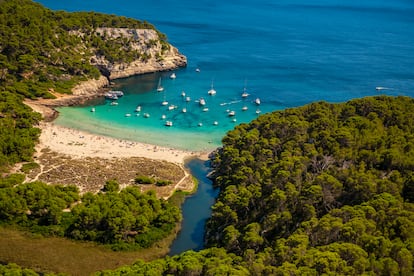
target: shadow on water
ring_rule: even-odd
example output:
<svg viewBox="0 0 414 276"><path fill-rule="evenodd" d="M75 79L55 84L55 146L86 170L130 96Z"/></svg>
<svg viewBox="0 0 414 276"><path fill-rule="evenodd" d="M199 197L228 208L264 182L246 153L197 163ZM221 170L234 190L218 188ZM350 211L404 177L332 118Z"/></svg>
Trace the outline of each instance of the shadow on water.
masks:
<svg viewBox="0 0 414 276"><path fill-rule="evenodd" d="M206 220L211 216L211 207L214 203L219 191L218 189L214 189L212 185L212 181L206 177L211 170L209 161L197 159L191 159L185 165L190 171L193 176L198 180L198 188L196 193L186 198L185 202L182 206L183 219L182 223L181 230L171 247L169 255L176 255L188 250L193 250L197 251L202 249L204 246L204 236Z"/></svg>

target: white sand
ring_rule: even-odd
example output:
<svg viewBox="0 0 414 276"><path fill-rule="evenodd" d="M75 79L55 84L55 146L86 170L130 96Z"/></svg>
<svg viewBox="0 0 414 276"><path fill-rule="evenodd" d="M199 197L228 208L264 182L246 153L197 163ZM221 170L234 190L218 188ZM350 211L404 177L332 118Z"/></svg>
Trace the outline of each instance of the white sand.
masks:
<svg viewBox="0 0 414 276"><path fill-rule="evenodd" d="M147 144L101 136L56 125L52 123L41 122L40 126L41 130L40 142L37 147L38 153L43 149L49 149L56 152L65 154L75 158L95 157L106 158L110 158L115 157L119 158L132 157L142 157L159 160L169 161L174 163L183 164L185 159L192 156L200 156L204 154L199 153L168 148Z"/></svg>

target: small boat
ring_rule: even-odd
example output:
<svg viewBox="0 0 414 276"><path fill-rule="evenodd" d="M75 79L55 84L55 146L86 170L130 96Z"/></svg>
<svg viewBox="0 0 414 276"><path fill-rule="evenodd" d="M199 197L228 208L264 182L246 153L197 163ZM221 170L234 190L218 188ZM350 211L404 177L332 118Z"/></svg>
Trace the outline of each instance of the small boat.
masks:
<svg viewBox="0 0 414 276"><path fill-rule="evenodd" d="M141 106L137 106L135 110L135 112L140 112L141 110Z"/></svg>
<svg viewBox="0 0 414 276"><path fill-rule="evenodd" d="M182 97L185 97L186 95L185 91L182 91L181 94Z"/></svg>
<svg viewBox="0 0 414 276"><path fill-rule="evenodd" d="M261 112L258 108L256 111L256 114L260 114Z"/></svg>
<svg viewBox="0 0 414 276"><path fill-rule="evenodd" d="M208 92L208 94L212 96L216 94L216 91L213 86L213 81L211 84L211 88Z"/></svg>
<svg viewBox="0 0 414 276"><path fill-rule="evenodd" d="M158 84L157 89L158 92L162 92L164 89L161 83L161 78L160 76Z"/></svg>
<svg viewBox="0 0 414 276"><path fill-rule="evenodd" d="M204 106L206 103L207 102L203 99L205 98L200 98L199 103L199 105Z"/></svg>
<svg viewBox="0 0 414 276"><path fill-rule="evenodd" d="M164 101L160 104L164 106L168 105L168 101L164 100Z"/></svg>
<svg viewBox="0 0 414 276"><path fill-rule="evenodd" d="M234 118L233 117L232 122L237 122L237 120L238 119Z"/></svg>
<svg viewBox="0 0 414 276"><path fill-rule="evenodd" d="M242 111L247 111L248 109L248 107L247 106L243 106L242 109Z"/></svg>
<svg viewBox="0 0 414 276"><path fill-rule="evenodd" d="M218 121L214 121L213 124L214 125L218 125Z"/></svg>
<svg viewBox="0 0 414 276"><path fill-rule="evenodd" d="M190 102L191 100L191 99L188 95L185 99L186 102Z"/></svg>
<svg viewBox="0 0 414 276"><path fill-rule="evenodd" d="M126 117L131 117L131 114L130 113L126 113L125 116Z"/></svg>
<svg viewBox="0 0 414 276"><path fill-rule="evenodd" d="M202 111L205 112L209 111L209 110L206 106L205 109L204 107Z"/></svg>
<svg viewBox="0 0 414 276"><path fill-rule="evenodd" d="M247 98L249 95L246 90L246 89L245 87L241 96L243 98Z"/></svg>
<svg viewBox="0 0 414 276"><path fill-rule="evenodd" d="M196 72L200 72L200 69L198 68L195 69Z"/></svg>
<svg viewBox="0 0 414 276"><path fill-rule="evenodd" d="M112 106L115 106L119 104L117 103L119 102L113 101L109 104Z"/></svg>
<svg viewBox="0 0 414 276"><path fill-rule="evenodd" d="M150 116L150 114L148 113L144 113L144 117L147 118L151 117Z"/></svg>
<svg viewBox="0 0 414 276"><path fill-rule="evenodd" d="M104 95L106 99L112 100L116 100L124 95L125 94L121 91L113 90L106 92Z"/></svg>
<svg viewBox="0 0 414 276"><path fill-rule="evenodd" d="M166 121L165 124L165 126L170 126L168 127L172 126L173 126L173 125L172 121Z"/></svg>
<svg viewBox="0 0 414 276"><path fill-rule="evenodd" d="M236 115L235 111L231 111L228 113L228 117L229 115L231 117Z"/></svg>
<svg viewBox="0 0 414 276"><path fill-rule="evenodd" d="M198 124L199 127L203 126L203 125L200 121Z"/></svg>
<svg viewBox="0 0 414 276"><path fill-rule="evenodd" d="M109 100L117 100L118 98L118 96L114 94L112 94L109 92L108 92L104 94L104 97Z"/></svg>
<svg viewBox="0 0 414 276"><path fill-rule="evenodd" d="M168 107L168 111L169 109L170 111L175 109L177 107L175 105L171 105Z"/></svg>
<svg viewBox="0 0 414 276"><path fill-rule="evenodd" d="M176 78L176 74L174 73L173 72L170 76L171 79L175 79Z"/></svg>
<svg viewBox="0 0 414 276"><path fill-rule="evenodd" d="M261 103L260 99L258 98L256 98L255 103L256 105L260 105Z"/></svg>
<svg viewBox="0 0 414 276"><path fill-rule="evenodd" d="M161 119L166 119L166 115L163 114L161 117Z"/></svg>
<svg viewBox="0 0 414 276"><path fill-rule="evenodd" d="M93 112L97 111L96 110L93 106L90 111Z"/></svg>
<svg viewBox="0 0 414 276"><path fill-rule="evenodd" d="M186 107L185 109L184 107L182 110L183 113L186 113L187 111Z"/></svg>
<svg viewBox="0 0 414 276"><path fill-rule="evenodd" d="M124 96L124 93L122 91L116 90L112 90L107 93L109 93L113 95L116 95L118 98Z"/></svg>

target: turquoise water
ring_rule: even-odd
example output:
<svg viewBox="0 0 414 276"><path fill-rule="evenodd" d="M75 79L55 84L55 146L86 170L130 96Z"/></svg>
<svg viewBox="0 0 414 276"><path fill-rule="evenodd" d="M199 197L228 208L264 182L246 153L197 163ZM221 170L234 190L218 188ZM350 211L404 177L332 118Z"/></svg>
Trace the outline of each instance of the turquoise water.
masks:
<svg viewBox="0 0 414 276"><path fill-rule="evenodd" d="M70 11L90 10L127 16L149 21L168 36L170 42L188 57L188 67L176 71L177 79L169 79L170 72L144 75L116 81L117 87L126 93L117 106L110 106L108 102L98 101L90 104L96 108L95 114L90 112L90 107L62 108L57 123L106 135L191 150L212 149L219 145L224 134L236 124L249 121L256 117L256 107L253 102L257 96L261 99L260 109L262 113L306 104L315 101L341 102L354 98L378 94L414 96L414 2L406 0L367 0L355 3L337 0L302 1L296 0L223 1L143 1L103 2L95 0L85 1L60 1L43 0L38 1L51 9L62 9ZM204 113L195 101L201 97L205 97L209 111ZM142 105L142 112L150 113L150 118L136 117L134 111L137 105ZM173 112L160 104L165 98L170 103L179 106ZM173 122L173 127L166 127L161 119L163 113ZM155 92L160 75L163 81L164 93ZM213 80L217 94L213 97L207 95ZM190 103L184 102L181 96L182 90L193 99ZM240 96L244 88L251 94L244 102ZM227 116L228 109L236 112L236 122ZM242 111L242 106L248 106L248 111ZM187 113L181 113L183 107L187 107ZM376 86L387 89L376 90ZM196 126L202 121L203 127ZM131 116L125 117L128 112Z"/></svg>

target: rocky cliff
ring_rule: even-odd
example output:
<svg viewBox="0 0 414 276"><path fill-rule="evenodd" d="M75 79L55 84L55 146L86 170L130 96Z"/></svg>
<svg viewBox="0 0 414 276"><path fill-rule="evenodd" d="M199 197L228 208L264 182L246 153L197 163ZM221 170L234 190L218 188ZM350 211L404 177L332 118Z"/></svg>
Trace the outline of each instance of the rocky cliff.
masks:
<svg viewBox="0 0 414 276"><path fill-rule="evenodd" d="M187 65L187 60L185 56L179 53L178 49L163 40L159 33L152 29L138 29L116 28L97 28L95 34L102 36L109 40L120 40L125 41L124 45L118 51L135 51L137 58L129 62L112 62L102 55L96 54L91 57L90 62L99 68L102 73L110 79L114 79L128 77L134 75L153 72L171 70L179 67L183 67Z"/></svg>

